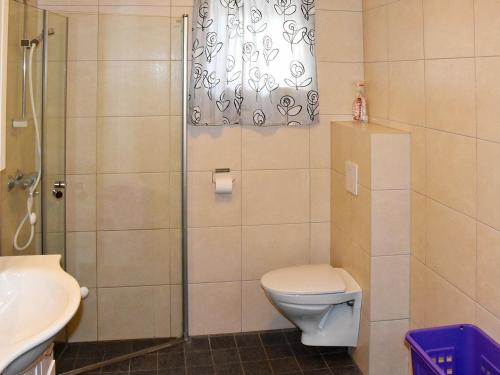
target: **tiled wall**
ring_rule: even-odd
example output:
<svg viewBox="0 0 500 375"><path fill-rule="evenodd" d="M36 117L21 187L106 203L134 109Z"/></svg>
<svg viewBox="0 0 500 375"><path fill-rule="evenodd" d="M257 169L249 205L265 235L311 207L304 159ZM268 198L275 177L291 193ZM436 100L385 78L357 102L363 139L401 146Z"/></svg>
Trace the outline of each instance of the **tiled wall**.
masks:
<svg viewBox="0 0 500 375"><path fill-rule="evenodd" d="M193 334L247 331L289 327L290 323L280 316L264 295L259 280L263 274L275 268L312 262L330 262L330 120L349 118L356 80L363 78L362 24L361 1L318 1L316 15L317 52L321 103L321 124L308 128L256 128L249 126L233 128L190 128L189 151L189 240L190 326ZM232 197L215 196L212 181L212 169L230 167L236 180Z"/></svg>
<svg viewBox="0 0 500 375"><path fill-rule="evenodd" d="M364 374L370 375L403 374L408 369L407 352L402 339L409 326L410 258L410 134L378 125L347 122L332 123L332 264L336 267L342 267L352 274L363 290L363 296L358 347L352 350L353 357ZM347 160L358 164L358 193L347 192L345 164Z"/></svg>
<svg viewBox="0 0 500 375"><path fill-rule="evenodd" d="M79 316L72 324L72 341L175 335L179 327L180 287L178 212L179 204L179 122L180 76L179 15L191 11L191 1L169 0L128 1L112 0L40 0L39 4L70 15L68 105L68 269L92 290ZM361 0L317 1L317 50L321 98L321 124L308 128L274 128L256 129L252 127L189 128L189 266L191 334L247 331L290 326L268 302L259 285L260 275L273 268L311 262L329 262L330 236L330 120L349 119L356 81L363 78L362 15ZM225 197L213 194L212 169L230 167L236 179L233 194ZM143 14L149 18L123 17L124 14Z"/></svg>
<svg viewBox="0 0 500 375"><path fill-rule="evenodd" d="M500 98L500 33L500 2L493 0L364 0L364 21L365 73L370 116L373 121L410 131L412 135L412 221L411 286L411 326L418 327L460 322L474 322L500 340L500 250L499 190L500 186L500 112L498 104Z"/></svg>

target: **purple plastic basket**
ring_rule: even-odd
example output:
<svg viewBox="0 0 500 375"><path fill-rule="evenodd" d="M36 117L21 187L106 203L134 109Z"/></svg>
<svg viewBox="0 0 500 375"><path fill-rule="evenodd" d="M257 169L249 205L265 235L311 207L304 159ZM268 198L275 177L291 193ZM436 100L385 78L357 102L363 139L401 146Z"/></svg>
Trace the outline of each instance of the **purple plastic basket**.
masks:
<svg viewBox="0 0 500 375"><path fill-rule="evenodd" d="M413 330L409 331L406 336L406 341L411 350L413 375L500 375L500 345L476 326L464 324L450 326Z"/></svg>

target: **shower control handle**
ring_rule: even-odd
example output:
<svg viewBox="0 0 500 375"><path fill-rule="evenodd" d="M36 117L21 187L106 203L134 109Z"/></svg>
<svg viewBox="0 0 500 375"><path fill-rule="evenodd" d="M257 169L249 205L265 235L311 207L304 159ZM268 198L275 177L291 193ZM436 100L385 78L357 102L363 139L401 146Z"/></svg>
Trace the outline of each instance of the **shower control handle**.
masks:
<svg viewBox="0 0 500 375"><path fill-rule="evenodd" d="M52 194L56 199L60 199L63 198L64 194L61 190L59 190L54 189L52 190Z"/></svg>
<svg viewBox="0 0 500 375"><path fill-rule="evenodd" d="M66 187L66 183L63 181L55 181L53 186L55 190L56 189L65 189Z"/></svg>

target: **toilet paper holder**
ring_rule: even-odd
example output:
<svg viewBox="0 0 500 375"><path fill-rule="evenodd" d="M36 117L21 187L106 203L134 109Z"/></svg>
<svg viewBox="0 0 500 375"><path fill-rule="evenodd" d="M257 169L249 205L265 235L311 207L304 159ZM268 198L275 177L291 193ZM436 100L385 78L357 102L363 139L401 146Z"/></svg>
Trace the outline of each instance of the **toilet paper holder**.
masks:
<svg viewBox="0 0 500 375"><path fill-rule="evenodd" d="M229 168L217 168L219 169L215 169L212 173L212 183L214 183L215 185L216 174L221 173L230 173L231 171L231 169ZM233 177L233 182L234 184L235 180Z"/></svg>

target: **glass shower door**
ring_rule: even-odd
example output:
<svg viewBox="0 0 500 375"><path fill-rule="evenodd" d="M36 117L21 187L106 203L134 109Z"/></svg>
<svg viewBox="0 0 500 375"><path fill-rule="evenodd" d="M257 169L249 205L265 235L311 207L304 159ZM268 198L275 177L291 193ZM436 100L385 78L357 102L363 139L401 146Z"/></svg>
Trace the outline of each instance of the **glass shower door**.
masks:
<svg viewBox="0 0 500 375"><path fill-rule="evenodd" d="M42 241L42 253L47 254L60 254L66 264L65 253L66 244L65 211L66 200L65 183L66 153L65 149L66 141L66 92L67 58L67 18L60 15L44 11L43 28L45 42L43 52L43 91L42 95L43 137L43 166L42 185L43 197L42 202L43 230Z"/></svg>

